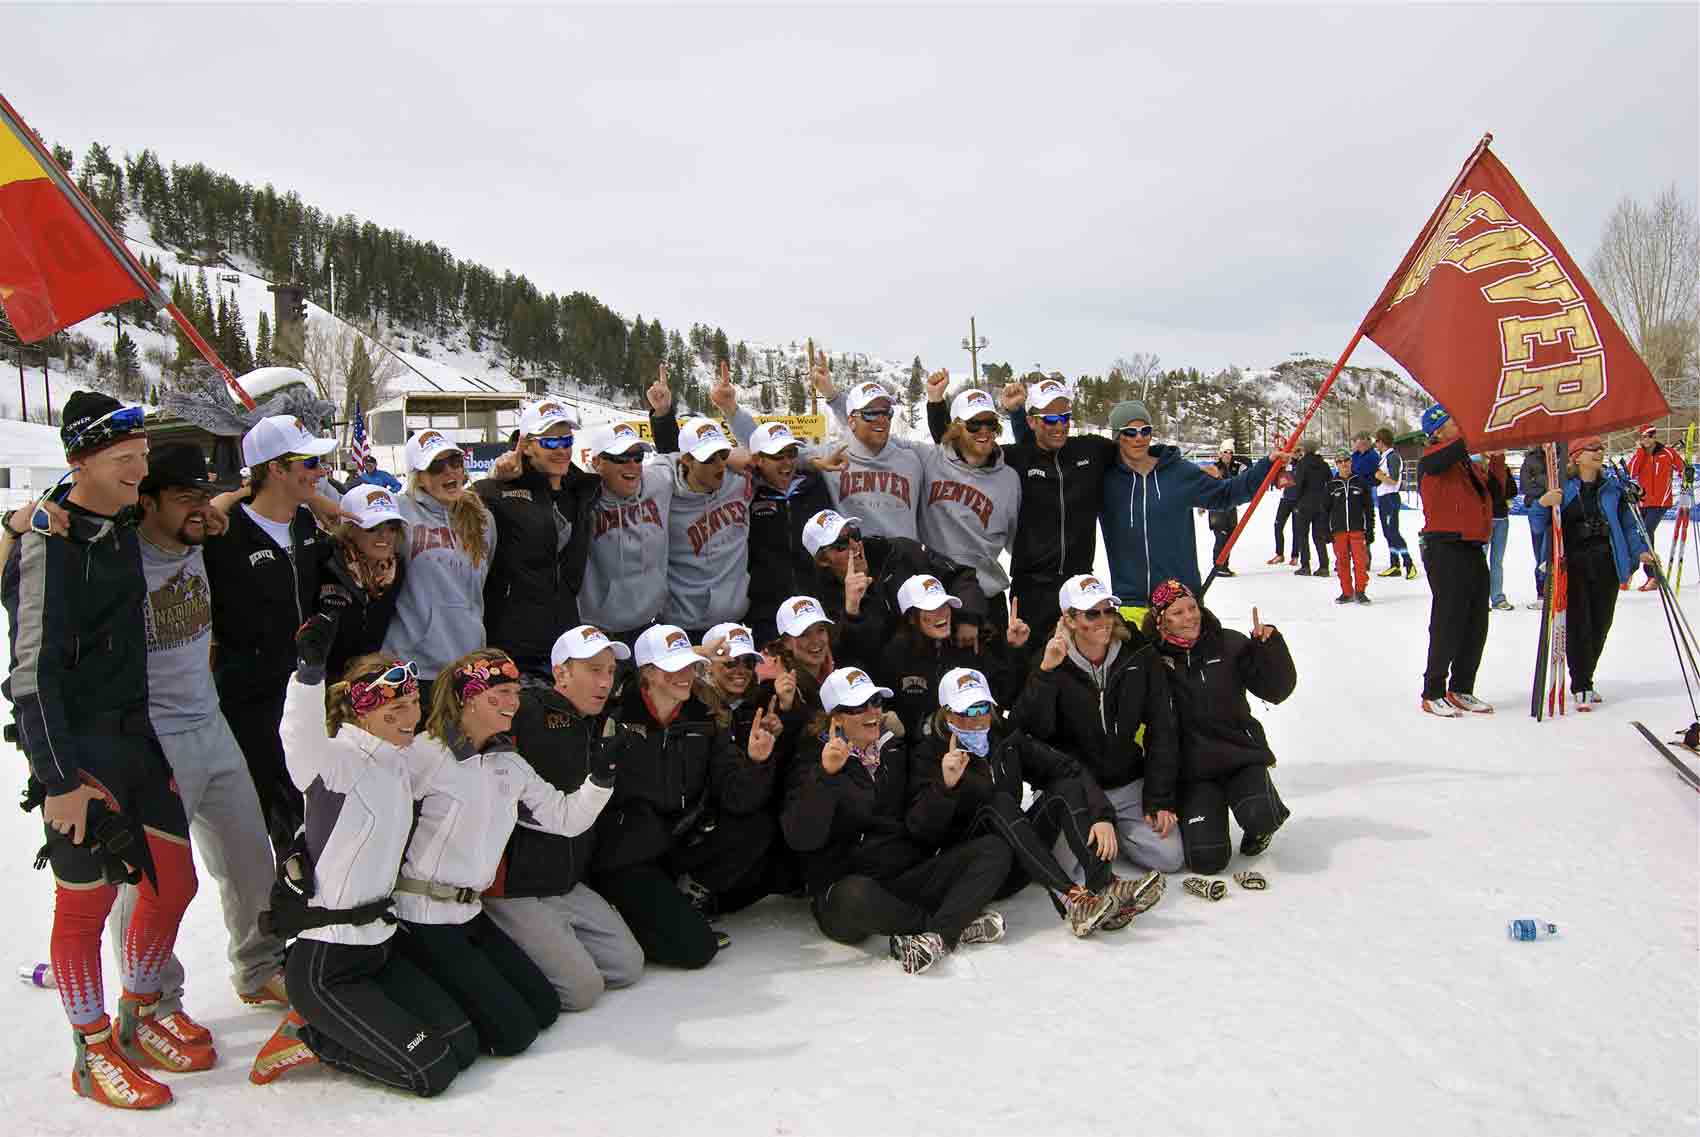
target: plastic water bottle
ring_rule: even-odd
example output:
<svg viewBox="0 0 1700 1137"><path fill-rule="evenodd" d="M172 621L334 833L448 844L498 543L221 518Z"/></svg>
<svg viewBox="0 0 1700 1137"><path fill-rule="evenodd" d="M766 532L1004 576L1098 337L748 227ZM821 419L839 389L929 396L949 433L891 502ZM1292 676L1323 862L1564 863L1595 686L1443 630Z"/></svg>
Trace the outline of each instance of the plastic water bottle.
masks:
<svg viewBox="0 0 1700 1137"><path fill-rule="evenodd" d="M1548 939L1558 935L1558 926L1543 920L1525 918L1510 921L1508 925L1508 937L1515 941L1531 941Z"/></svg>
<svg viewBox="0 0 1700 1137"><path fill-rule="evenodd" d="M51 963L43 962L31 965L27 964L21 965L18 970L19 979L22 983L41 988L56 988L56 982Z"/></svg>

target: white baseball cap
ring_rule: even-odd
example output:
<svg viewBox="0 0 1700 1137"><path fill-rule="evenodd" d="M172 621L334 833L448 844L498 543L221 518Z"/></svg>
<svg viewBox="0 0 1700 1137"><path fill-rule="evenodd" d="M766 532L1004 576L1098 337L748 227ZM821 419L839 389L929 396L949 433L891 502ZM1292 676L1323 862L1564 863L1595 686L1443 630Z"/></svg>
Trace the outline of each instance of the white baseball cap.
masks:
<svg viewBox="0 0 1700 1137"><path fill-rule="evenodd" d="M610 640L602 630L592 625L584 624L567 630L556 639L551 650L551 667L558 667L570 660L584 660L593 658L606 650L612 650L615 659L623 661L631 658L631 651L624 644Z"/></svg>
<svg viewBox="0 0 1700 1137"><path fill-rule="evenodd" d="M669 672L676 672L704 661L703 657L694 651L687 634L676 625L658 624L645 630L636 640L634 656L637 667L653 665Z"/></svg>
<svg viewBox="0 0 1700 1137"><path fill-rule="evenodd" d="M718 424L708 418L693 418L680 425L680 444L682 449L697 461L708 461L721 451L730 454L732 443Z"/></svg>
<svg viewBox="0 0 1700 1137"><path fill-rule="evenodd" d="M811 556L816 555L820 549L835 542L844 528L849 525L860 525L860 517L842 515L828 508L812 515L806 524L802 533L802 543Z"/></svg>
<svg viewBox="0 0 1700 1137"><path fill-rule="evenodd" d="M1232 453L1234 449L1234 445L1232 440L1224 440L1219 443L1216 453Z"/></svg>
<svg viewBox="0 0 1700 1137"><path fill-rule="evenodd" d="M438 458L446 454L459 453L464 454L464 450L439 431L434 429L425 429L414 433L407 441L405 448L405 459L410 470L423 472Z"/></svg>
<svg viewBox="0 0 1700 1137"><path fill-rule="evenodd" d="M992 414L995 418L1000 417L997 406L985 391L974 388L970 388L958 393L953 399L950 408L950 416L952 420L966 422L981 414Z"/></svg>
<svg viewBox="0 0 1700 1137"><path fill-rule="evenodd" d="M733 622L727 622L713 626L704 636L704 645L710 644L717 640L725 640L722 645L726 658L736 658L744 656L753 656L758 658L762 655L756 648L751 630L747 626Z"/></svg>
<svg viewBox="0 0 1700 1137"><path fill-rule="evenodd" d="M1119 597L1114 596L1098 577L1092 574L1079 574L1066 580L1059 590L1059 606L1064 610L1088 611L1107 599L1114 607L1121 604Z"/></svg>
<svg viewBox="0 0 1700 1137"><path fill-rule="evenodd" d="M800 447L800 443L787 424L780 422L761 423L752 433L749 442L750 449L754 452L773 457L786 449L795 446Z"/></svg>
<svg viewBox="0 0 1700 1137"><path fill-rule="evenodd" d="M847 412L853 415L878 399L885 399L894 406L896 401L888 390L877 382L862 382L853 387L847 397Z"/></svg>
<svg viewBox="0 0 1700 1137"><path fill-rule="evenodd" d="M563 423L576 429L577 417L565 403L557 399L544 399L527 405L522 412L519 427L521 435L529 437L543 434L555 425Z"/></svg>
<svg viewBox="0 0 1700 1137"><path fill-rule="evenodd" d="M932 611L947 605L953 608L961 608L961 600L950 594L936 577L922 574L909 577L899 588L897 596L901 612L906 613L912 609Z"/></svg>
<svg viewBox="0 0 1700 1137"><path fill-rule="evenodd" d="M624 422L615 422L606 427L596 443L595 454L626 454L635 446L646 450L650 449L649 444L645 442L635 428Z"/></svg>
<svg viewBox="0 0 1700 1137"><path fill-rule="evenodd" d="M335 438L320 438L308 431L300 418L288 415L277 415L263 418L244 434L242 445L244 464L251 468L288 455L317 456L327 454L337 446Z"/></svg>
<svg viewBox="0 0 1700 1137"><path fill-rule="evenodd" d="M352 488L340 498L340 511L352 518L360 528L368 530L387 522L405 523L398 510L394 495L387 488L363 483Z"/></svg>
<svg viewBox="0 0 1700 1137"><path fill-rule="evenodd" d="M838 668L830 673L822 685L820 691L823 708L828 712L841 708L861 707L874 697L891 698L894 693L891 689L879 686L861 669L852 667Z"/></svg>
<svg viewBox="0 0 1700 1137"><path fill-rule="evenodd" d="M938 688L939 705L959 713L967 713L968 709L978 703L990 702L995 706L997 702L983 673L976 669L959 667L949 670L941 677Z"/></svg>
<svg viewBox="0 0 1700 1137"><path fill-rule="evenodd" d="M1052 378L1044 378L1026 388L1025 405L1029 411L1038 411L1060 398L1072 402L1072 394L1067 384L1060 380Z"/></svg>
<svg viewBox="0 0 1700 1137"><path fill-rule="evenodd" d="M799 636L817 623L832 624L818 600L811 596L791 596L781 603L776 614L777 629L781 635Z"/></svg>

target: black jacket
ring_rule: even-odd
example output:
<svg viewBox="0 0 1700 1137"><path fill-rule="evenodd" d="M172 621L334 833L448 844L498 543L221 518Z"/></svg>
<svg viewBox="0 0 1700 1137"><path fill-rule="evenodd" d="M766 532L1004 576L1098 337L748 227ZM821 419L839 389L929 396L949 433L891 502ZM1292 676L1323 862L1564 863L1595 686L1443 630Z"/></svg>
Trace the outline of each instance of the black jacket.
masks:
<svg viewBox="0 0 1700 1137"><path fill-rule="evenodd" d="M622 726L616 740L616 779L614 792L597 823L597 848L592 868L599 873L658 861L672 875L688 872L711 890L728 886L767 851L767 842L752 850L764 828L722 820L764 816L773 794L774 760L758 763L734 747L729 730L718 724L706 705L694 697L681 706L671 723L663 727L652 716L638 682L629 682L621 694L617 714ZM771 821L765 829L771 839Z"/></svg>
<svg viewBox="0 0 1700 1137"><path fill-rule="evenodd" d="M1327 485L1334 475L1327 462L1318 453L1310 453L1303 456L1294 466L1294 474L1296 489L1296 509L1300 514L1308 515L1322 512L1326 507Z"/></svg>
<svg viewBox="0 0 1700 1137"><path fill-rule="evenodd" d="M1238 510L1234 506L1226 509L1208 511L1208 525L1213 532L1231 533L1238 523ZM1251 465L1245 459L1237 456L1230 459L1224 468L1219 456L1210 463L1217 467L1220 477L1224 479L1232 479L1245 471Z"/></svg>
<svg viewBox="0 0 1700 1137"><path fill-rule="evenodd" d="M1222 780L1248 765L1275 765L1262 725L1251 715L1247 693L1271 703L1282 703L1296 687L1297 675L1292 656L1278 630L1262 643L1234 630L1223 628L1212 612L1203 611L1200 639L1188 650L1165 643L1160 645L1180 731L1181 779L1185 783Z"/></svg>
<svg viewBox="0 0 1700 1137"><path fill-rule="evenodd" d="M878 768L871 774L854 755L837 774L827 774L819 762L825 739L814 734L799 741L780 822L787 844L802 856L804 878L808 890L818 897L833 883L850 874L862 874L881 881L898 875L932 855L933 850L912 838L907 832L908 750L902 737L889 737L882 748Z"/></svg>
<svg viewBox="0 0 1700 1137"><path fill-rule="evenodd" d="M53 795L75 789L81 771L94 764L87 748L101 745L99 734L152 733L148 725L147 647L143 615L146 592L133 510L109 520L61 500L60 504L72 515L70 536L47 537L31 532L18 539L6 563L0 590L9 619L12 666L4 694L14 705L20 745L35 778Z"/></svg>
<svg viewBox="0 0 1700 1137"><path fill-rule="evenodd" d="M1121 644L1102 688L1071 656L1049 673L1034 665L1014 712L1017 723L1031 734L1077 757L1103 789L1115 789L1142 778L1145 813L1175 809L1175 789L1178 773L1178 744L1168 688L1159 673L1160 661L1154 649L1137 634ZM1143 742L1135 737L1143 724Z"/></svg>
<svg viewBox="0 0 1700 1137"><path fill-rule="evenodd" d="M572 468L563 479L559 491L552 491L547 477L522 459L522 475L508 483L486 478L473 485L494 518L497 539L485 587L485 623L488 645L503 649L525 670L547 674L550 649L560 632L579 623L577 596L582 586L592 530L591 512L602 481L597 476Z"/></svg>
<svg viewBox="0 0 1700 1137"><path fill-rule="evenodd" d="M937 687L945 672L958 667L974 668L985 674L1000 707L1011 707L1022 689L1026 667L1026 650L1009 648L1002 636L994 636L977 652L956 646L953 639L934 641L925 639L905 621L886 644L869 672L879 685L893 689L894 695L888 706L897 713L909 739L919 738L924 721L938 709Z"/></svg>
<svg viewBox="0 0 1700 1137"><path fill-rule="evenodd" d="M1027 583L1059 583L1070 576L1093 571L1104 471L1117 460L1118 450L1114 440L1092 435L1070 435L1058 451L1043 450L1033 438L1023 411L1009 413L1015 442L1001 447L1004 462L1021 477L1022 492L1015 542L1011 552L1011 577ZM942 438L951 421L946 403L927 403L929 429L935 442Z"/></svg>
<svg viewBox="0 0 1700 1137"><path fill-rule="evenodd" d="M1363 532L1368 543L1373 543L1376 512L1374 496L1368 484L1360 476L1352 475L1347 479L1333 478L1327 485L1328 516L1330 531L1337 534L1354 530Z"/></svg>
<svg viewBox="0 0 1700 1137"><path fill-rule="evenodd" d="M326 587L338 586L352 597L352 603L341 610L337 623L336 635L326 661L326 675L333 682L340 678L347 663L359 655L380 651L405 580L407 565L405 557L397 557L394 580L381 597L373 599L354 581L340 552L334 549L325 559L321 595Z"/></svg>
<svg viewBox="0 0 1700 1137"><path fill-rule="evenodd" d="M1536 510L1539 497L1543 496L1548 488L1546 458L1544 447L1536 446L1527 451L1523 458L1519 473L1524 504L1527 510Z"/></svg>
<svg viewBox="0 0 1700 1137"><path fill-rule="evenodd" d="M287 684L296 662L295 634L316 609L320 584L326 579L324 565L333 553L334 540L320 529L307 506L298 507L290 524L295 553L280 549L240 505L231 507L225 532L204 542L204 557L210 590L216 682L222 699L238 702L279 696Z"/></svg>
<svg viewBox="0 0 1700 1137"><path fill-rule="evenodd" d="M797 474L783 494L758 478L753 479L754 491L749 507L749 558L750 570L748 623L762 625L757 634L770 635L779 604L790 596L808 594L815 585L816 564L801 543L801 534L809 518L821 510L832 508L827 484L815 473Z"/></svg>
<svg viewBox="0 0 1700 1137"><path fill-rule="evenodd" d="M919 841L944 849L968 839L977 811L1000 791L1021 804L1025 785L1061 797L1075 813L1083 815L1083 830L1099 820L1116 824L1116 813L1091 775L1073 757L1018 730L1002 733L995 727L987 756L972 757L955 787L944 786L941 763L949 741L928 735L910 753L910 791L906 822L909 833Z"/></svg>
<svg viewBox="0 0 1700 1137"><path fill-rule="evenodd" d="M858 666L871 671L877 663L882 649L895 633L902 619L896 595L902 584L912 575L927 574L936 577L963 605L956 612L956 621L982 624L988 607L974 568L962 566L908 538L863 537L863 547L872 581L860 604L860 615L853 619L844 614L844 585L826 568L818 567L812 594L835 624L839 639L834 655L837 666Z"/></svg>
<svg viewBox="0 0 1700 1137"><path fill-rule="evenodd" d="M521 757L549 783L569 795L577 791L594 771L605 766L607 753L617 740L603 735L610 722L605 715L585 717L554 689L526 686L513 722L513 736ZM519 826L514 827L498 877L486 895L514 897L564 895L584 879L596 848L596 825L576 836L566 837Z"/></svg>

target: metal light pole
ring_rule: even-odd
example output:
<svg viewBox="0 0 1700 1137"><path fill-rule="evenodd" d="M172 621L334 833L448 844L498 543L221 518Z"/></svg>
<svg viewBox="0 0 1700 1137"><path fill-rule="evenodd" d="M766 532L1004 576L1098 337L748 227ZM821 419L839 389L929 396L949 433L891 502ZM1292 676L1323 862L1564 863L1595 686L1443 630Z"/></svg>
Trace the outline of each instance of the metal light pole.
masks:
<svg viewBox="0 0 1700 1137"><path fill-rule="evenodd" d="M962 340L960 346L970 353L972 374L971 386L977 387L981 386L982 378L978 363L978 352L986 348L989 342L985 337L978 335L976 326L975 317L971 316L970 323L970 336Z"/></svg>

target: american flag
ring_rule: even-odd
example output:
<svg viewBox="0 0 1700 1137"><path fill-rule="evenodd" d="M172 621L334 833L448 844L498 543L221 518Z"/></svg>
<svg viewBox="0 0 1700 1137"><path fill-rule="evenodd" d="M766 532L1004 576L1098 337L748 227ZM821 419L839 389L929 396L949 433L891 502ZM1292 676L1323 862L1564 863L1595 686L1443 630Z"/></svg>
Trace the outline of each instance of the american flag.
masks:
<svg viewBox="0 0 1700 1137"><path fill-rule="evenodd" d="M354 409L350 451L350 456L357 470L363 467L369 452L366 431L360 402L357 398Z"/></svg>

